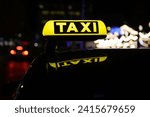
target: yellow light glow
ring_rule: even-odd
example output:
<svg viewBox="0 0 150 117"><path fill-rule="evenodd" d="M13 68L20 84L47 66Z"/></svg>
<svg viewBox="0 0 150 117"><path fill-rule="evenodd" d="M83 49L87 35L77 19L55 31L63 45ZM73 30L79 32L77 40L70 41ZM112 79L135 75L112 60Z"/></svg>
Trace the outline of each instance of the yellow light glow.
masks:
<svg viewBox="0 0 150 117"><path fill-rule="evenodd" d="M16 55L16 51L14 50L10 50L10 54L12 55Z"/></svg>
<svg viewBox="0 0 150 117"><path fill-rule="evenodd" d="M22 52L22 55L26 56L30 53L26 50Z"/></svg>
<svg viewBox="0 0 150 117"><path fill-rule="evenodd" d="M23 48L22 46L17 46L16 49L20 51L24 49Z"/></svg>

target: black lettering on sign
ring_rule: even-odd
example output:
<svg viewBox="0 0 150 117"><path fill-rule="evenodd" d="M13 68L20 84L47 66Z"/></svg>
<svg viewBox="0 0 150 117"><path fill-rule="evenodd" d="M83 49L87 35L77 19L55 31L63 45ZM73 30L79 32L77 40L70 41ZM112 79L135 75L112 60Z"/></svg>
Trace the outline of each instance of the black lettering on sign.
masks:
<svg viewBox="0 0 150 117"><path fill-rule="evenodd" d="M74 33L78 34L91 33L89 34L94 33L94 34L98 33L98 22L94 21L96 22L91 21L87 22L84 21L84 22L79 21L81 22L69 22L59 21L55 21L54 24L55 30L54 28L54 33L57 34L74 34Z"/></svg>

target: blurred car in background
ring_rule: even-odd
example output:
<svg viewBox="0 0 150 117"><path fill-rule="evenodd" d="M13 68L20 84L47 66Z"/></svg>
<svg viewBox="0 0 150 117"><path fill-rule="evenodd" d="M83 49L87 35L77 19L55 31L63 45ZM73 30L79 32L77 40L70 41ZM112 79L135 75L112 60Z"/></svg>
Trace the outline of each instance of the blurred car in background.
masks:
<svg viewBox="0 0 150 117"><path fill-rule="evenodd" d="M28 56L29 55L29 51L24 48L24 47L20 45L19 47L19 45L15 47L15 48L10 50L10 54L13 55L24 56Z"/></svg>
<svg viewBox="0 0 150 117"><path fill-rule="evenodd" d="M32 46L30 42L26 41L22 41L18 40L20 41L17 40L14 45L10 47L9 52L9 58L13 59L22 60L29 60L33 57L31 55L32 51L31 53L32 47Z"/></svg>

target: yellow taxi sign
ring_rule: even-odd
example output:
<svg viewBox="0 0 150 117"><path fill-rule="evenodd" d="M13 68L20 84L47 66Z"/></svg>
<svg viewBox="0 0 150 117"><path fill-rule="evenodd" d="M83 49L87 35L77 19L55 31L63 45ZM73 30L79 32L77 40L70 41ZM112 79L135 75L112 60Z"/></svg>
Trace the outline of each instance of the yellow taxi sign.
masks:
<svg viewBox="0 0 150 117"><path fill-rule="evenodd" d="M103 21L99 20L49 20L44 26L42 33L43 36L83 36L81 35L86 36L90 35L94 36L98 36L102 35L106 36L107 32L106 27Z"/></svg>

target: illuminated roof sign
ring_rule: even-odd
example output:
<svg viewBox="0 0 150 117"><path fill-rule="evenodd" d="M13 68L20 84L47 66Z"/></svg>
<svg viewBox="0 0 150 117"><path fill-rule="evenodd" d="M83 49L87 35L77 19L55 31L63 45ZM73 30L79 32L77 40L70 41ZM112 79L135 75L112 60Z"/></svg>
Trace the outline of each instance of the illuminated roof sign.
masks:
<svg viewBox="0 0 150 117"><path fill-rule="evenodd" d="M107 32L105 24L100 20L49 20L44 26L42 34L44 35L42 36L106 36L107 34Z"/></svg>

